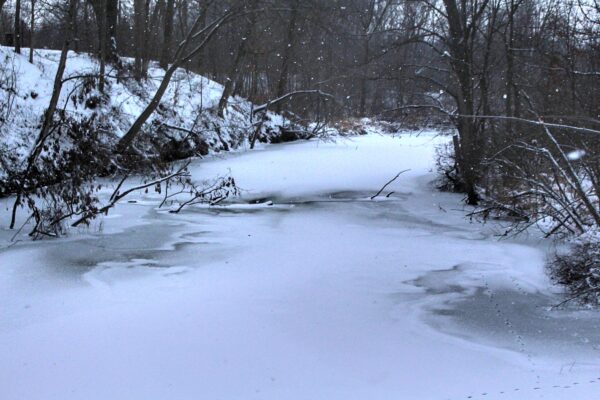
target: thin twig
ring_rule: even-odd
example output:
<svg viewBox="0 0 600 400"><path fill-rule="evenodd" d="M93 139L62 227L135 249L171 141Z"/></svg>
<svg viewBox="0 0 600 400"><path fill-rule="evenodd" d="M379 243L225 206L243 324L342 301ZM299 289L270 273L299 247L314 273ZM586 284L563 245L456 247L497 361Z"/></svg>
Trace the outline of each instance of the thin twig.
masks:
<svg viewBox="0 0 600 400"><path fill-rule="evenodd" d="M402 174L406 172L410 171L410 169L408 169L400 172L393 178L384 185L374 196L370 197L371 201L372 200L379 196L385 189L388 186L392 183Z"/></svg>
<svg viewBox="0 0 600 400"><path fill-rule="evenodd" d="M15 239L23 229L29 222L32 218L34 215L35 214L31 214L22 225L15 233L12 237L10 241L13 242L14 242Z"/></svg>

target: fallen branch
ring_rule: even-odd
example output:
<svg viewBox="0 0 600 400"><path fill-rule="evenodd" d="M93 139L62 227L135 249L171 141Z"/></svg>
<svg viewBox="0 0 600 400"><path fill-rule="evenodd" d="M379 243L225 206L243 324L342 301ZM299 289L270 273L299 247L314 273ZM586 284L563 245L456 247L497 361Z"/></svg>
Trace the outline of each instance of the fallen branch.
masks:
<svg viewBox="0 0 600 400"><path fill-rule="evenodd" d="M570 302L580 299L581 297L586 295L590 293L598 292L598 288L590 288L592 289L585 290L573 295L573 296L569 297L563 301L559 303L552 306L551 305L551 310L554 310L559 308Z"/></svg>
<svg viewBox="0 0 600 400"><path fill-rule="evenodd" d="M90 220L101 214L106 214L110 209L116 205L116 203L131 193L140 190L149 188L171 180L171 179L189 176L189 173L187 169L189 162L176 171L168 175L146 183L128 189L122 192L119 192L124 180L121 181L109 200L108 204L96 210L86 212L70 226L75 227L83 223L87 223Z"/></svg>
<svg viewBox="0 0 600 400"><path fill-rule="evenodd" d="M386 188L388 186L392 183L402 174L406 172L410 171L410 169L408 169L400 172L393 178L384 185L374 196L370 197L371 200L373 200L381 194Z"/></svg>
<svg viewBox="0 0 600 400"><path fill-rule="evenodd" d="M475 119L507 120L515 122L519 122L531 125L544 127L546 129L551 128L555 128L569 130L584 133L600 134L600 130L588 128L569 125L545 122L540 116L537 120L531 120L522 118L507 116L479 115L465 115L457 114L456 117Z"/></svg>
<svg viewBox="0 0 600 400"><path fill-rule="evenodd" d="M209 204L210 206L214 206L231 197L239 196L240 192L238 187L236 186L235 181L231 176L226 178L221 178L209 187L201 189L195 188L193 190L193 194L192 198L184 202L180 203L179 207L170 211L170 213L174 213L176 214L186 207L196 204Z"/></svg>

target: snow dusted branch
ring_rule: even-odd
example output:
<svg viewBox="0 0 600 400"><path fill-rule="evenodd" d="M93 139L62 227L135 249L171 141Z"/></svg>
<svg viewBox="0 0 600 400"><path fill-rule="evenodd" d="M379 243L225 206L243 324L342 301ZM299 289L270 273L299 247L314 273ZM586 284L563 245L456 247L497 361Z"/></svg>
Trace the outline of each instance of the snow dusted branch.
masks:
<svg viewBox="0 0 600 400"><path fill-rule="evenodd" d="M540 127L544 139L541 144L523 142L509 146L493 156L491 160L503 166L503 170L512 172L507 178L516 179L524 185L525 190L520 190L516 193L505 193L498 199L488 199L488 203L492 203L492 207L502 212L507 206L512 208L516 205L524 210L529 218L524 225L527 227L540 222L546 226L546 220L552 220L552 224L545 235L549 236L559 233L582 234L589 230L591 226L600 226L600 210L597 204L597 195L587 188L586 178L554 134L553 129L588 134L598 134L600 131L589 128L546 122L536 111L531 100L525 91L521 91L521 95L528 103L530 113L535 116L536 120L516 117L482 115L465 115L464 118L507 120ZM500 154L509 148L522 149L533 154L532 163L512 161L510 157L505 157ZM587 171L594 183L593 172ZM506 204L508 200L513 204Z"/></svg>
<svg viewBox="0 0 600 400"><path fill-rule="evenodd" d="M548 138L553 145L560 156L566 167L563 171L556 161L553 162L557 168L559 168L565 176L567 182L576 192L594 220L597 226L600 226L600 214L587 194L579 177L572 165L571 161L557 141L554 136L546 125L544 125L544 130Z"/></svg>
<svg viewBox="0 0 600 400"><path fill-rule="evenodd" d="M531 125L540 126L546 128L553 128L570 130L578 132L587 133L600 134L600 130L592 129L583 127L579 127L570 125L545 122L541 116L538 120L532 120L524 118L506 116L492 115L456 115L464 118L481 119L503 120L507 120L516 122L520 122Z"/></svg>
<svg viewBox="0 0 600 400"><path fill-rule="evenodd" d="M442 107L438 105L425 105L416 104L412 105L407 105L383 111L379 114L393 113L392 112L407 110L432 109L440 112L450 117L456 116L455 111L446 110Z"/></svg>
<svg viewBox="0 0 600 400"><path fill-rule="evenodd" d="M126 176L120 181L117 187L111 196L108 203L99 209L89 210L82 215L82 216L70 225L73 227L77 227L83 223L87 223L98 215L105 214L119 202L123 198L136 191L142 190L159 185L177 178L189 177L189 173L187 169L190 163L186 163L174 172L162 177L128 189L120 193L120 189L127 178Z"/></svg>
<svg viewBox="0 0 600 400"><path fill-rule="evenodd" d="M262 105L255 107L253 111L254 114L261 112L267 111L272 106L282 102L294 96L299 95L317 95L322 97L334 99L335 97L331 94L324 92L320 90L300 90L288 93L276 99L268 101L268 102Z"/></svg>
<svg viewBox="0 0 600 400"><path fill-rule="evenodd" d="M235 180L231 177L227 177L225 178L220 178L210 186L202 188L195 188L192 190L193 194L189 200L181 202L177 208L170 211L172 213L178 213L186 207L196 204L209 204L211 207L219 204L228 198L237 196L241 193L236 185Z"/></svg>

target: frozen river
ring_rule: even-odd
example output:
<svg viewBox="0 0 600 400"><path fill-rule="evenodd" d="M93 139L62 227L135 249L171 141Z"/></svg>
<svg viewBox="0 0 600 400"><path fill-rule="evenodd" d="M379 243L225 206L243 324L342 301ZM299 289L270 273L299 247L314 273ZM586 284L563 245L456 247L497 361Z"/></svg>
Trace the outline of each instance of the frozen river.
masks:
<svg viewBox="0 0 600 400"><path fill-rule="evenodd" d="M20 242L0 250L0 400L128 399L303 399L596 399L600 398L600 316L596 311L550 310L561 299L544 274L544 260L549 246L532 232L528 237L498 240L502 227L468 221L459 195L438 193L432 184L435 146L447 140L424 131L420 135L368 136L328 143L315 141L271 146L260 150L197 161L191 169L196 180L231 173L244 191L237 205L215 208L190 208L177 215L156 208L157 198L141 194L118 207L90 231L73 232L69 238L34 243ZM369 199L389 178L408 168L385 192L390 198ZM257 200L274 202L272 206L248 204ZM5 225L1 225L3 238L11 237Z"/></svg>

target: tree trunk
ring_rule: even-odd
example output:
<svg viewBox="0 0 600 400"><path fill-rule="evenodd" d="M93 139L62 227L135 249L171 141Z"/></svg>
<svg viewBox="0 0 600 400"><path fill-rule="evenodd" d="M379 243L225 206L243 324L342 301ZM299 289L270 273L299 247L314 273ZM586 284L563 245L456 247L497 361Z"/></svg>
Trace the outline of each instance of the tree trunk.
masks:
<svg viewBox="0 0 600 400"><path fill-rule="evenodd" d="M119 10L119 5L118 0L89 0L93 8L99 30L98 29L100 47L102 47L102 43L105 43L105 58L107 62L118 63L119 60L117 50L117 26Z"/></svg>
<svg viewBox="0 0 600 400"><path fill-rule="evenodd" d="M164 0L158 0L155 5L151 14L150 11L150 0L146 0L147 14L147 32L144 41L144 53L143 68L146 74L150 62L157 54L154 47L149 44L151 43L157 43L159 39L158 29L160 13L163 7Z"/></svg>
<svg viewBox="0 0 600 400"><path fill-rule="evenodd" d="M295 45L295 43L299 4L299 0L293 0L291 13L285 42L284 43L284 48L279 78L276 91L276 98L283 96L286 92L289 75L289 70L290 60L292 56ZM275 112L280 113L282 104L278 102Z"/></svg>
<svg viewBox="0 0 600 400"><path fill-rule="evenodd" d="M227 105L229 97L230 97L233 91L235 83L238 79L240 74L240 67L245 58L248 44L250 43L256 21L256 13L251 13L246 25L245 31L243 33L244 37L240 41L234 60L228 73L223 92L218 105L218 116L222 118L224 117L224 111ZM252 0L250 4L251 9L256 5L256 0Z"/></svg>
<svg viewBox="0 0 600 400"><path fill-rule="evenodd" d="M514 51L515 44L514 35L514 17L520 3L515 3L515 1L511 0L509 5L508 22L508 31L505 38L506 66L506 83L505 87L506 92L505 107L505 114L508 116L514 116L518 117L518 92L516 88L514 69L515 56ZM506 128L509 133L513 131L513 122L508 119Z"/></svg>
<svg viewBox="0 0 600 400"><path fill-rule="evenodd" d="M364 117L366 112L367 85L367 79L370 48L369 37L367 36L364 41L364 47L362 65L362 76L360 82L360 97L359 112L359 116Z"/></svg>
<svg viewBox="0 0 600 400"><path fill-rule="evenodd" d="M35 19L35 10L36 0L31 0L31 5L30 26L30 41L29 62L33 64L34 42Z"/></svg>
<svg viewBox="0 0 600 400"><path fill-rule="evenodd" d="M99 83L99 91L104 94L105 88L105 78L108 47L107 41L109 40L107 33L107 28L108 20L106 3L107 5L107 0L101 0L100 4L101 4L99 11L101 14L97 15L99 21L100 21L98 25L100 33L99 32L100 48L100 60Z"/></svg>
<svg viewBox="0 0 600 400"><path fill-rule="evenodd" d="M21 0L16 0L15 6L14 29L14 49L17 54L21 54L22 27L21 24Z"/></svg>
<svg viewBox="0 0 600 400"><path fill-rule="evenodd" d="M180 0L178 4L179 16L180 37L185 37L185 36L189 29L188 23L189 21L189 7L188 0Z"/></svg>
<svg viewBox="0 0 600 400"><path fill-rule="evenodd" d="M164 25L163 40L161 56L160 61L160 67L166 70L171 60L171 49L173 30L174 8L174 0L167 0L165 13L164 18Z"/></svg>
<svg viewBox="0 0 600 400"><path fill-rule="evenodd" d="M117 49L117 32L119 9L119 4L118 0L106 0L106 17L107 55L107 61L113 63L118 63L119 59Z"/></svg>
<svg viewBox="0 0 600 400"><path fill-rule="evenodd" d="M461 153L456 155L460 160L461 168L459 172L467 197L467 204L476 205L479 201L479 196L477 192L477 185L480 173L481 150L479 146L479 135L477 123L475 117L474 88L475 76L473 72L473 50L470 44L472 40L471 36L476 30L478 21L467 18L476 18L477 11L471 15L467 10L465 1L461 2L462 7L459 11L457 0L444 0L448 30L447 44L451 59L450 63L458 84L457 103L458 112L457 127L460 139L460 144L459 148ZM483 0L481 7L486 7L487 1Z"/></svg>
<svg viewBox="0 0 600 400"><path fill-rule="evenodd" d="M146 31L146 4L145 0L134 0L134 27L135 45L134 68L134 77L137 81L141 81L144 77L143 56L144 58L144 39Z"/></svg>
<svg viewBox="0 0 600 400"><path fill-rule="evenodd" d="M83 51L88 51L89 53L93 53L93 48L90 31L90 26L89 9L88 4L84 1L83 8L83 35L84 43L87 43L87 48Z"/></svg>

